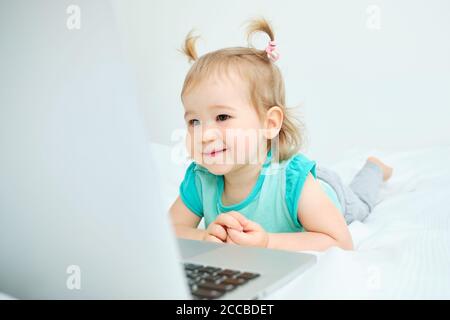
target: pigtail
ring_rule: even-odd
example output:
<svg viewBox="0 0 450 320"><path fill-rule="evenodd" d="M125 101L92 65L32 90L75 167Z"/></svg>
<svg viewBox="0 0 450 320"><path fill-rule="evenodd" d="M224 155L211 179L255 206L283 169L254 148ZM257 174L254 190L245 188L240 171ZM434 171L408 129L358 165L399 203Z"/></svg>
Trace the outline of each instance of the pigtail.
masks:
<svg viewBox="0 0 450 320"><path fill-rule="evenodd" d="M248 24L246 32L247 36L247 42L249 47L256 50L256 54L262 58L266 60L270 60L267 54L266 49L260 50L255 49L253 45L251 39L254 34L258 32L262 32L267 34L270 39L270 43L275 43L275 38L273 29L270 23L266 19L261 17L262 18L256 18L248 21Z"/></svg>
<svg viewBox="0 0 450 320"><path fill-rule="evenodd" d="M188 57L188 61L191 62L195 62L198 58L195 46L195 44L199 36L193 36L194 30L191 30L188 34L185 39L184 44L180 51Z"/></svg>
<svg viewBox="0 0 450 320"><path fill-rule="evenodd" d="M262 32L266 33L269 37L271 41L274 41L275 39L273 30L269 22L264 18L254 18L256 19L249 20L247 28L247 41L251 47L251 42L250 40L253 34L257 32Z"/></svg>

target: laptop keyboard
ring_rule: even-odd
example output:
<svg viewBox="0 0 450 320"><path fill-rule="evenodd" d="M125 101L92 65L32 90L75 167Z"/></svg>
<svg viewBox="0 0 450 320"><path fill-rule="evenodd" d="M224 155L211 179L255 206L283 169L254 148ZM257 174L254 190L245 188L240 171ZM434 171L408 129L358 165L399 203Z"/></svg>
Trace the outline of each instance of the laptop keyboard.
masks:
<svg viewBox="0 0 450 320"><path fill-rule="evenodd" d="M244 285L250 281L260 276L261 274L220 268L189 263L185 263L184 267L191 293L194 297L194 299L216 299L233 290L240 286Z"/></svg>

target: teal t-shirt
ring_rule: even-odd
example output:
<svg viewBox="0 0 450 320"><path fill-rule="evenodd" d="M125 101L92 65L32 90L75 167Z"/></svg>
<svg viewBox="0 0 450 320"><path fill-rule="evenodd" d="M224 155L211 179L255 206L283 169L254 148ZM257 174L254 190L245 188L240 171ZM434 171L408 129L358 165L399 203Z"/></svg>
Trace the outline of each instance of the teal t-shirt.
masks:
<svg viewBox="0 0 450 320"><path fill-rule="evenodd" d="M296 232L305 231L297 216L298 203L308 172L316 178L315 163L301 154L297 154L286 160L279 162L272 161L271 149L269 151L259 176L249 195L242 201L236 204L225 206L222 202L222 195L224 188L224 176L211 174L206 168L193 162L187 169L179 190L182 201L192 212L200 217L204 217L206 227L216 219L219 214L231 211L238 211L249 219L259 224L268 232L278 233L285 232ZM319 181L324 190L337 207L342 211L341 207L334 189L324 181Z"/></svg>

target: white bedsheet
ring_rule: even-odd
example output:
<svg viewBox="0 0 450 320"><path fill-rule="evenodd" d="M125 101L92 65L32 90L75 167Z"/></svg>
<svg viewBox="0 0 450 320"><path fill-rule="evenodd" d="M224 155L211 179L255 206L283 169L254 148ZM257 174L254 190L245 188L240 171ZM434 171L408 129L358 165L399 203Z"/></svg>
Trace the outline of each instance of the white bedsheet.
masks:
<svg viewBox="0 0 450 320"><path fill-rule="evenodd" d="M368 155L373 154L378 156L394 167L394 176L383 188L380 195L380 202L368 218L363 222L354 222L349 226L355 245L355 251L345 251L334 247L323 253L316 253L320 259L315 266L267 298L277 299L341 299L354 298L359 299L450 298L450 185L450 146L443 146L405 152L388 152L379 150L365 151L355 151L347 154L342 161L332 166L342 177L344 181L348 182L364 162ZM165 184L162 188L165 194L165 204L167 208L177 195L178 185L183 176L185 166L169 164L170 154L168 148L157 147L160 168L165 174ZM167 177L167 171L172 173Z"/></svg>

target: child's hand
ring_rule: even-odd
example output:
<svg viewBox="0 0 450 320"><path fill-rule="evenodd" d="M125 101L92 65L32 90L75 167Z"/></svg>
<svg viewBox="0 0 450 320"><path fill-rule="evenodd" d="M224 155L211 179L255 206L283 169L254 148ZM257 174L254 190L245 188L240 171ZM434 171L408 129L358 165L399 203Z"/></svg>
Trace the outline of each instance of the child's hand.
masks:
<svg viewBox="0 0 450 320"><path fill-rule="evenodd" d="M240 223L236 218L226 212L225 214L221 214L217 217L215 221L210 224L206 230L203 240L222 243L226 241L228 235L226 230L236 230L237 233L243 230L243 228Z"/></svg>
<svg viewBox="0 0 450 320"><path fill-rule="evenodd" d="M258 224L244 217L243 215L236 211L232 211L227 213L238 221L243 228L243 231L239 231L235 229L227 228L227 234L228 236L225 241L229 243L247 246L254 246L267 248L268 244L269 236L267 232Z"/></svg>

